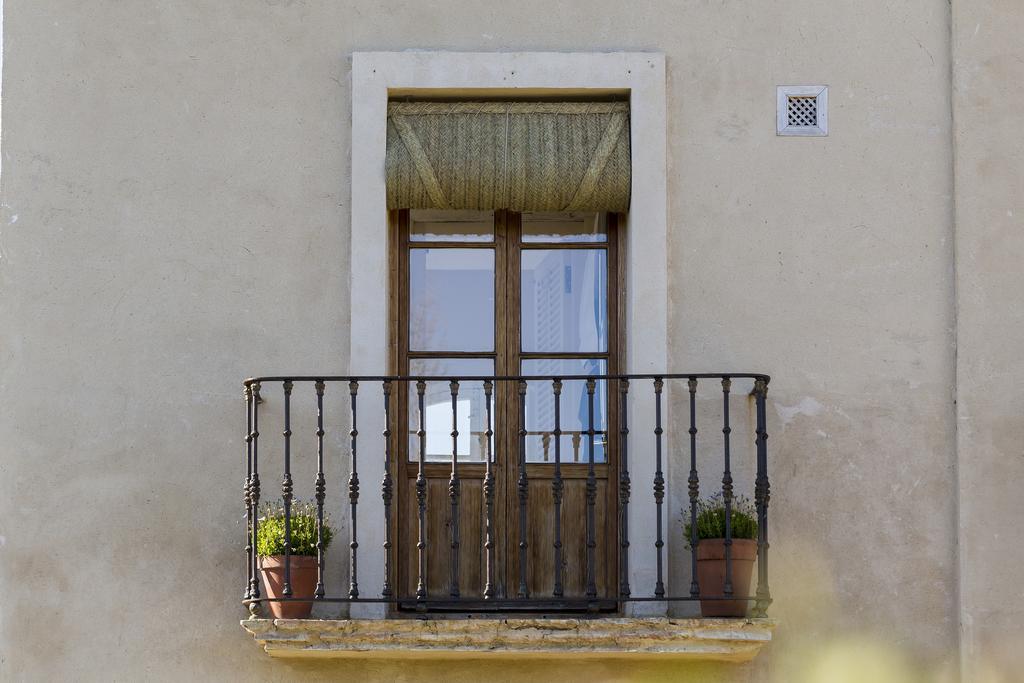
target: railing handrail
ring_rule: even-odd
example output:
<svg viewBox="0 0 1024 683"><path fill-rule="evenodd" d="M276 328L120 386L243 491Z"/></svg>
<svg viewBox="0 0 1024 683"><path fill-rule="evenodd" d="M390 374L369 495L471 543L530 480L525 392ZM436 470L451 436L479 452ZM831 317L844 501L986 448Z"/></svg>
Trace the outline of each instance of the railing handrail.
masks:
<svg viewBox="0 0 1024 683"><path fill-rule="evenodd" d="M480 381L550 381L555 378L565 381L608 380L641 380L737 379L763 380L766 384L770 382L770 375L761 373L745 372L733 372L713 373L704 372L698 373L586 374L503 375L312 375L280 375L249 377L242 383L247 387L254 383L291 381L296 382L380 382L387 381L398 382L419 381L436 382L456 380L469 382Z"/></svg>

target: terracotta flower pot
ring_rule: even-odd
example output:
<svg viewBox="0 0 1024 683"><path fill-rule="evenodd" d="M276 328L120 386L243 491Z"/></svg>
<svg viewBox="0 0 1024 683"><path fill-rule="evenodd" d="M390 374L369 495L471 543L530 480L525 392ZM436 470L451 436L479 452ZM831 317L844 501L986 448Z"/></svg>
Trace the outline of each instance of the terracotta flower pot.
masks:
<svg viewBox="0 0 1024 683"><path fill-rule="evenodd" d="M697 546L697 571L700 595L711 597L724 595L724 589L726 568L724 539L701 539ZM733 539L731 555L732 563L732 595L746 597L750 595L750 585L753 566L757 555L757 542L751 539ZM745 600L701 600L701 615L707 617L745 617L750 604Z"/></svg>
<svg viewBox="0 0 1024 683"><path fill-rule="evenodd" d="M309 598L310 601L294 602L268 602L272 618L291 619L301 619L310 617L313 604L312 600L316 588L318 569L317 558L312 556L301 556L291 555L290 576L293 598ZM285 562L285 556L260 557L260 567L267 598L283 597Z"/></svg>

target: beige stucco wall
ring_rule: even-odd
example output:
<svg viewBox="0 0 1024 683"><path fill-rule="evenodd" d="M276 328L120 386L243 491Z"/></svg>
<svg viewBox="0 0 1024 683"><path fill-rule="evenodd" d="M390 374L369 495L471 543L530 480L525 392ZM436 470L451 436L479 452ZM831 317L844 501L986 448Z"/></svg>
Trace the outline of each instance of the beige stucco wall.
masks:
<svg viewBox="0 0 1024 683"><path fill-rule="evenodd" d="M1005 549L1014 544L1012 476L1020 477L1020 423L1013 410L1022 372L1010 342L1023 328L1013 309L1015 250L1003 246L1020 217L1020 149L1009 144L1013 109L1013 3L990 0L991 17L957 5L957 169L958 262L972 267L955 293L949 7L933 1L833 3L668 2L614 3L325 2L286 0L163 3L6 0L4 8L2 217L0 227L0 677L11 680L264 679L357 677L363 680L665 680L799 679L788 664L804 654L871 652L880 639L913 667L935 669L956 656L962 590L968 642L990 642L989 633L1022 617L1010 599L1021 578ZM290 665L265 658L241 629L241 377L254 373L348 371L350 53L413 47L464 50L658 50L668 58L670 348L673 369L751 369L771 372L772 614L782 620L777 643L751 667L591 664L570 667L401 663ZM774 136L775 85L790 83L830 84L830 137L788 140ZM682 580L683 549L672 541L673 579ZM685 473L672 469L673 501L682 501ZM986 130L994 106L1000 129ZM957 520L966 543L958 559ZM873 658L846 656L854 668Z"/></svg>
<svg viewBox="0 0 1024 683"><path fill-rule="evenodd" d="M1024 353L1024 238L1024 134L1021 129L1024 94L1019 86L1024 80L1024 8L1011 0L990 0L985 2L956 3L953 19L957 254L957 410L959 465L960 552L963 652L968 676L981 678L995 670L1024 672L1024 587L1024 547L1021 529L1024 511L1021 493L1024 476Z"/></svg>

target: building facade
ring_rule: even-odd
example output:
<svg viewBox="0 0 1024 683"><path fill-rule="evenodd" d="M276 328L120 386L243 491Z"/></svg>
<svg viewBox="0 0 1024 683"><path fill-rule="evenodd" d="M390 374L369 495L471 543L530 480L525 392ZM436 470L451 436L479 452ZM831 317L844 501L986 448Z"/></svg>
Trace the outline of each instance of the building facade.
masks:
<svg viewBox="0 0 1024 683"><path fill-rule="evenodd" d="M183 4L6 0L3 5L0 267L0 674L5 680L331 680L842 680L1020 680L1024 567L1018 490L1024 478L1022 398L1024 137L1020 131L1024 9L1006 0L889 3L699 2L478 4L277 0ZM543 392L517 404L515 381L495 400L496 452L514 454L522 404L532 481L547 493L555 442L580 475L566 530L566 589L588 612L547 605L538 616L573 621L579 639L538 655L530 642L423 654L422 639L446 627L460 643L515 612L416 611L416 386L400 385L401 469L385 470L380 406L361 408L358 550L361 597L374 597L392 576L382 544L390 542L399 601L318 603L313 616L370 624L397 617L404 644L345 659L273 658L243 629L254 554L245 501L252 504L252 378L522 375L606 376L588 407L586 379L565 390L563 434L553 434L554 399ZM439 102L628 104L629 208L580 204L610 220L567 247L553 238L529 241L532 206L487 205L490 238L445 246L446 227L428 227L433 255L416 251L416 205L391 203L389 104ZM698 399L701 496L722 487L721 449L732 435L736 492L756 499L763 431L767 434L770 618L733 621L717 658L671 650L716 628L691 602L623 601L619 583L628 580L634 597L689 594L692 565L684 529L690 513L689 375L702 375ZM280 381L260 383L262 501L281 496L283 432L290 432L295 496L311 500L320 468L334 540L323 561L326 592L348 597L353 581L349 381L329 383L324 398L324 466L319 468L314 381L295 389L295 425L287 424ZM460 504L482 510L490 399L432 383L423 411L430 455L466 457ZM502 588L513 603L519 558L517 462L503 464ZM436 593L454 564L483 597L487 555L463 562L464 547L482 546L488 520L462 524L463 548L427 560ZM813 121L823 135L779 135L781 86L828 87ZM595 485L607 507L586 524L587 441L597 433ZM432 304L401 298L446 269L457 271ZM479 304L498 335L477 348L469 337ZM624 470L619 431L630 429L628 510L616 493ZM397 516L384 524L383 473L394 472ZM448 465L439 461L428 493L448 506ZM453 351L497 364L470 370L439 362ZM722 378L732 381L733 422L722 437ZM610 628L619 618L628 629L600 637L635 645L601 645L584 630ZM630 374L634 402L618 405L616 374ZM447 545L452 516L422 521ZM468 243L494 252L490 266L471 266ZM657 410L652 379L677 374ZM453 342L402 345L403 330ZM376 402L381 382L364 381L359 390ZM534 623L535 641L552 640L551 627ZM406 309L434 311L420 328ZM590 582L611 603L588 603ZM753 639L752 656L727 656Z"/></svg>

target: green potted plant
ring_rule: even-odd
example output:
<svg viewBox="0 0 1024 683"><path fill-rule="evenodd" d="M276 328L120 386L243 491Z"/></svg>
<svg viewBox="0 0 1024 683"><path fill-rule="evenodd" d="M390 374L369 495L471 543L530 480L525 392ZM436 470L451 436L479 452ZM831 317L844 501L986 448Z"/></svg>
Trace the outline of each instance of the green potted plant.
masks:
<svg viewBox="0 0 1024 683"><path fill-rule="evenodd" d="M687 546L697 554L697 577L700 595L710 597L724 597L726 572L725 551L725 501L720 491L708 499L698 501L696 521L698 542L696 548L692 548L693 536L690 522L685 523L684 529ZM750 596L750 584L754 561L757 556L757 539L758 528L756 511L749 499L743 496L736 496L732 499L730 517L731 537L732 595L743 598ZM746 617L749 604L747 600L707 600L701 599L701 615L707 617ZM690 510L683 508L684 518L689 518Z"/></svg>
<svg viewBox="0 0 1024 683"><path fill-rule="evenodd" d="M315 504L296 502L291 505L290 518L290 578L293 598L308 598L310 601L269 602L270 612L274 618L296 619L309 618L318 577L317 546L317 514ZM283 598L285 571L285 511L281 502L264 505L259 519L256 548L267 598ZM325 519L322 531L323 550L327 550L334 533Z"/></svg>

